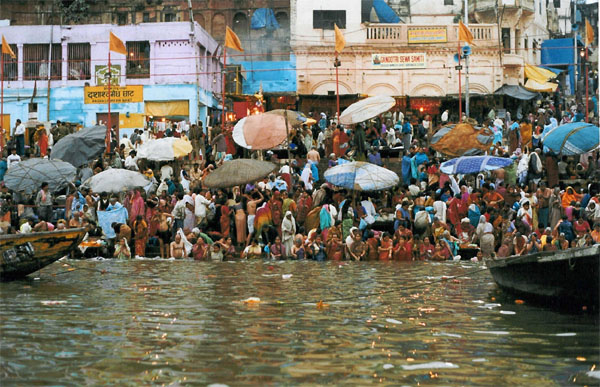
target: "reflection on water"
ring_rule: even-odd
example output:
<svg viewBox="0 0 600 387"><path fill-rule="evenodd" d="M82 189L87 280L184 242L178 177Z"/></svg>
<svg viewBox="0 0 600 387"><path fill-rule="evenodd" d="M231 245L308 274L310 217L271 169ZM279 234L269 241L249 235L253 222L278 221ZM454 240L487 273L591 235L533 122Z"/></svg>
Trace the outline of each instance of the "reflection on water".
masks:
<svg viewBox="0 0 600 387"><path fill-rule="evenodd" d="M61 261L42 271L41 279L0 284L1 298L1 380L8 384L201 384L221 383L231 385L249 384L344 383L361 384L379 382L392 384L561 385L573 380L573 376L598 368L600 339L597 316L565 314L515 302L512 298L502 297L487 271L471 272L481 267L468 263L393 263L239 262L205 263L182 261L137 260L133 261L71 261L78 269L71 272ZM262 303L241 303L249 297L259 297ZM455 274L465 277L427 284Z"/></svg>

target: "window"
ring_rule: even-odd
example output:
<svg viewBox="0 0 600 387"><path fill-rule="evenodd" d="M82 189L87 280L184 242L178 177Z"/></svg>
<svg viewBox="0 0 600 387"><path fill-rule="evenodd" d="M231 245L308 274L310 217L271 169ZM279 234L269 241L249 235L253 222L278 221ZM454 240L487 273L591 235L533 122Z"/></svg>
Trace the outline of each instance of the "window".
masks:
<svg viewBox="0 0 600 387"><path fill-rule="evenodd" d="M444 0L444 5L454 5L454 0Z"/></svg>
<svg viewBox="0 0 600 387"><path fill-rule="evenodd" d="M150 16L149 12L144 12L142 18L143 16L143 22L145 23L150 22Z"/></svg>
<svg viewBox="0 0 600 387"><path fill-rule="evenodd" d="M167 22L176 22L176 14L174 13L167 13L165 14L164 15L164 21Z"/></svg>
<svg viewBox="0 0 600 387"><path fill-rule="evenodd" d="M79 80L90 79L91 75L90 66L90 43L70 43L67 45L68 55L68 80Z"/></svg>
<svg viewBox="0 0 600 387"><path fill-rule="evenodd" d="M502 28L502 38L503 48L505 53L510 53L511 49L511 45L510 30L509 28Z"/></svg>
<svg viewBox="0 0 600 387"><path fill-rule="evenodd" d="M26 44L23 46L24 78L26 80L40 80L48 78L48 64L49 44ZM62 46L59 44L52 44L51 69L51 79L60 79L62 76Z"/></svg>
<svg viewBox="0 0 600 387"><path fill-rule="evenodd" d="M341 30L346 28L346 10L313 10L313 29L322 29L333 30L335 23Z"/></svg>
<svg viewBox="0 0 600 387"><path fill-rule="evenodd" d="M127 13L118 13L117 16L117 24L119 25L123 25L127 24Z"/></svg>
<svg viewBox="0 0 600 387"><path fill-rule="evenodd" d="M6 81L17 80L18 78L18 50L16 44L9 44L9 45L16 57L14 60L10 55L6 54L2 54L4 62L4 78Z"/></svg>
<svg viewBox="0 0 600 387"><path fill-rule="evenodd" d="M150 46L148 41L135 41L131 42L127 42L126 45L128 54L127 57L127 67L126 74L127 78L149 78L150 74Z"/></svg>

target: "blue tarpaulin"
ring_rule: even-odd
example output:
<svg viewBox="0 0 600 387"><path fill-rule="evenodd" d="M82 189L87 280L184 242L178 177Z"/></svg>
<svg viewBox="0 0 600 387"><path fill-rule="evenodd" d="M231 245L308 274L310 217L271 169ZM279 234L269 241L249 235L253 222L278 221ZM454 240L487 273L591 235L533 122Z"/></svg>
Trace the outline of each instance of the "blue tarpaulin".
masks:
<svg viewBox="0 0 600 387"><path fill-rule="evenodd" d="M378 18L381 23L400 23L400 18L390 6L382 0L373 0L373 6Z"/></svg>
<svg viewBox="0 0 600 387"><path fill-rule="evenodd" d="M274 30L279 28L279 25L271 8L258 8L253 14L251 20L251 29L260 29L265 28L268 30Z"/></svg>
<svg viewBox="0 0 600 387"><path fill-rule="evenodd" d="M126 207L122 207L116 210L108 211L98 211L97 214L98 221L98 225L102 228L103 232L107 238L115 238L116 235L112 227L111 228L112 223L118 223L123 224L127 223L128 217L128 213Z"/></svg>
<svg viewBox="0 0 600 387"><path fill-rule="evenodd" d="M571 88L571 93L574 93L574 65L573 67L574 59L574 43L572 38L563 38L559 39L552 39L543 41L541 47L541 66L568 66L569 76L569 81ZM578 46L583 45L579 37L578 38Z"/></svg>

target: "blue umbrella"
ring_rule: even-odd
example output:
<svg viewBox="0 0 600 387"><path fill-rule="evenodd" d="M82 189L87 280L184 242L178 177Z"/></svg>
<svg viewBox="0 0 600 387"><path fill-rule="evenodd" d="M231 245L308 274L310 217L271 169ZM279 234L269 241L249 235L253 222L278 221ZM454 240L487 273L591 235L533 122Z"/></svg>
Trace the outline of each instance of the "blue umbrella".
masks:
<svg viewBox="0 0 600 387"><path fill-rule="evenodd" d="M600 143L600 129L596 126L583 122L575 122L559 126L549 131L542 139L545 152L568 156L586 153L599 147Z"/></svg>
<svg viewBox="0 0 600 387"><path fill-rule="evenodd" d="M452 159L443 163L440 168L441 172L448 174L467 174L478 173L482 171L489 171L509 166L513 163L513 160L509 158L496 157L492 156L465 156Z"/></svg>
<svg viewBox="0 0 600 387"><path fill-rule="evenodd" d="M371 191L387 189L396 186L399 181L398 175L394 172L385 168L366 162L348 162L331 168L324 172L324 176L326 181L336 186L359 191Z"/></svg>

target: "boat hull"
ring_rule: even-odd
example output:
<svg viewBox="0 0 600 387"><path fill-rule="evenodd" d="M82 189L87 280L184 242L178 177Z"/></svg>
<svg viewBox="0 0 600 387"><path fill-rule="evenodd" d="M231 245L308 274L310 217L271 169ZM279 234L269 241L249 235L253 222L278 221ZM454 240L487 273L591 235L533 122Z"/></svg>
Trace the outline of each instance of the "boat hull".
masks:
<svg viewBox="0 0 600 387"><path fill-rule="evenodd" d="M577 248L563 251L545 252L524 256L518 256L499 259L486 259L485 262L497 284L502 288L509 291L563 304L574 303L591 307L598 307L600 287L599 286L600 244L591 247Z"/></svg>
<svg viewBox="0 0 600 387"><path fill-rule="evenodd" d="M85 229L79 228L58 231L24 234L6 235L0 236L0 280L7 281L22 278L45 267L68 254L73 249L77 247L85 234Z"/></svg>

